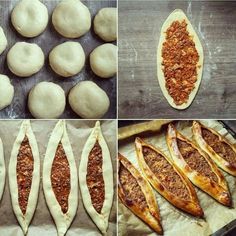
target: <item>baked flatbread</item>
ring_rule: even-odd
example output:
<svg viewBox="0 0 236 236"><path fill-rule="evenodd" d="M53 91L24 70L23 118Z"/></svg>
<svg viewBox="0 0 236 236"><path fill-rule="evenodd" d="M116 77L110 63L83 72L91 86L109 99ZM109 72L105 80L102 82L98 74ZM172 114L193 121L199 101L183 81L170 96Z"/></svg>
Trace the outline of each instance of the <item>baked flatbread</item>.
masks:
<svg viewBox="0 0 236 236"><path fill-rule="evenodd" d="M121 201L124 205L128 208L137 216L147 224L154 230L159 234L164 234L162 229L160 216L155 196L153 190L148 182L141 174L125 157L118 153L119 164L118 177L118 194Z"/></svg>
<svg viewBox="0 0 236 236"><path fill-rule="evenodd" d="M205 152L199 148L192 142L179 133L173 125L169 123L168 130L167 137L166 137L169 150L171 154L172 158L174 162L184 173L188 177L192 183L207 193L215 199L222 204L226 206L231 206L231 198L226 181L223 175L220 171L215 164Z"/></svg>
<svg viewBox="0 0 236 236"><path fill-rule="evenodd" d="M159 150L153 146L146 143L142 140L140 138L136 138L135 142L135 146L139 165L143 173L147 179L156 190L165 198L172 204L176 207L194 216L202 217L204 213L201 208L194 188L192 184L179 168L163 153Z"/></svg>
<svg viewBox="0 0 236 236"><path fill-rule="evenodd" d="M164 96L172 107L178 109L186 109L192 102L198 90L201 81L203 68L203 49L200 41L189 20L182 10L176 8L169 16L164 23L161 29L160 38L157 51L157 71L159 84Z"/></svg>

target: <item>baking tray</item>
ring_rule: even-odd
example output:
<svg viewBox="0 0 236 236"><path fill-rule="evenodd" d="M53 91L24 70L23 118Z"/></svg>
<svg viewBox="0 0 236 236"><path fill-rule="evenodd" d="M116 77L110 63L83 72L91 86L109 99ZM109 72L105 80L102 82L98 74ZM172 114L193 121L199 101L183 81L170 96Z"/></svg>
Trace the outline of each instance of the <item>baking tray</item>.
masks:
<svg viewBox="0 0 236 236"><path fill-rule="evenodd" d="M117 85L117 81L116 77L108 79L102 79L96 76L91 70L89 63L89 54L94 48L104 43L94 32L92 26L90 31L83 36L77 39L67 39L57 33L52 24L51 19L52 11L60 0L42 0L48 9L49 15L49 22L47 28L40 36L29 39L21 36L14 28L11 23L10 16L12 9L18 1L16 0L5 1L0 0L0 25L4 31L8 40L8 47L0 57L0 73L9 76L15 89L15 94L11 105L0 111L0 118L4 119L7 118L15 119L22 118L33 118L28 109L27 104L27 97L30 90L33 86L42 81L50 81L60 85L64 89L66 96L71 88L80 81L89 80L93 81L107 93L110 99L110 106L109 110L103 118L116 118L116 112L117 108L116 99L117 93L116 89ZM20 78L13 74L8 68L6 61L6 55L9 50L15 43L22 41L33 43L37 43L42 49L45 55L45 66L36 74L27 78ZM69 78L63 78L56 74L49 66L48 57L50 50L57 45L70 40L80 42L84 49L86 56L86 62L85 66L79 74ZM117 3L113 0L100 1L98 0L88 0L86 1L82 1L90 10L92 21L99 9L106 7L116 7ZM79 118L77 114L73 112L69 105L67 99L67 104L64 112L60 118Z"/></svg>

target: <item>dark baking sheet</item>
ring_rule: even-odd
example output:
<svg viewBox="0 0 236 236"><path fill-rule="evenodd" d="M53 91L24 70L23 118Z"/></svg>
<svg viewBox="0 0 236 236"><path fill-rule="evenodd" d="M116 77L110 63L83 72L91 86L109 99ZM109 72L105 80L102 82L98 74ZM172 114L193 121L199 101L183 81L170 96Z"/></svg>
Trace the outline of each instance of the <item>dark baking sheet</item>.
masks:
<svg viewBox="0 0 236 236"><path fill-rule="evenodd" d="M12 104L6 108L0 111L0 118L9 118L13 119L22 118L33 118L27 107L27 97L30 90L33 86L41 81L50 81L59 84L64 89L66 96L71 88L80 81L87 80L91 80L106 91L110 99L110 107L108 113L102 118L116 118L116 112L117 108L116 99L117 94L116 87L117 82L116 77L108 79L102 79L98 77L91 71L89 63L89 55L92 50L99 45L106 43L98 38L95 34L92 27L88 33L77 39L67 39L58 34L53 27L51 21L51 15L53 10L59 1L60 0L41 0L47 6L49 14L49 23L46 29L46 31L36 38L28 39L21 36L16 32L10 21L10 12L18 1L17 0L5 1L0 1L0 24L4 31L8 40L8 47L0 57L0 73L8 75L15 89L15 95ZM45 66L36 74L27 78L20 78L11 73L7 66L6 59L7 52L15 42L24 41L32 43L37 43L42 49L45 55ZM55 46L68 40L79 41L84 49L86 56L86 64L82 71L77 75L70 78L63 78L54 73L50 67L48 61L48 56L51 49ZM112 0L101 1L97 0L82 1L89 9L93 20L94 17L98 10L104 7L116 7L116 1ZM67 101L66 109L60 118L79 118L71 109Z"/></svg>

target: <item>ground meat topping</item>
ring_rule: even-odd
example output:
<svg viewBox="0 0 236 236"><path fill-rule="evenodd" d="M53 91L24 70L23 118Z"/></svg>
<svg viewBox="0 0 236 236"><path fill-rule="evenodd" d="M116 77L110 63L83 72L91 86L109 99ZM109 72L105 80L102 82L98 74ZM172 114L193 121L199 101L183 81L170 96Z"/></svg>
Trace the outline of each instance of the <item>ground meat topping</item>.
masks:
<svg viewBox="0 0 236 236"><path fill-rule="evenodd" d="M161 183L167 190L181 198L186 200L191 198L190 197L189 193L184 183L180 177L169 163L163 156L156 152L152 149L148 147L143 147L143 153L145 161L151 170L155 175Z"/></svg>
<svg viewBox="0 0 236 236"><path fill-rule="evenodd" d="M136 180L130 172L121 164L119 172L119 181L123 189L124 193L126 197L126 203L130 205L130 206L133 205L137 206L139 209L143 211L144 209L148 207L145 196L142 191L141 188Z"/></svg>
<svg viewBox="0 0 236 236"><path fill-rule="evenodd" d="M231 164L236 165L236 154L232 148L225 142L220 140L218 136L214 134L210 131L208 129L202 128L202 135L204 139L211 148L220 156Z"/></svg>
<svg viewBox="0 0 236 236"><path fill-rule="evenodd" d="M92 204L95 210L100 214L104 203L105 197L105 187L104 183L102 166L103 162L102 150L97 140L96 142L89 154L87 172L86 178L87 184L91 198Z"/></svg>
<svg viewBox="0 0 236 236"><path fill-rule="evenodd" d="M176 105L181 105L187 102L190 94L195 87L195 83L197 80L197 65L199 60L199 56L192 38L187 30L187 24L185 20L181 21L174 21L166 31L166 39L163 44L162 53L163 62L162 62L164 77L165 75L165 85L167 90L169 94L173 99Z"/></svg>
<svg viewBox="0 0 236 236"><path fill-rule="evenodd" d="M62 144L61 141L58 145L52 165L51 174L51 182L54 193L63 213L65 214L68 210L68 200L71 188L70 181L70 167Z"/></svg>
<svg viewBox="0 0 236 236"><path fill-rule="evenodd" d="M32 151L29 142L27 135L26 137L25 135L24 139L21 144L17 157L16 173L17 175L18 196L18 200L20 208L23 214L24 215L25 215L27 208L28 200L31 188L33 172L34 168L34 163Z"/></svg>
<svg viewBox="0 0 236 236"><path fill-rule="evenodd" d="M187 163L190 167L192 169L196 171L210 179L215 182L218 182L218 179L215 173L212 171L210 166L203 156L199 153L197 149L196 149L186 142L179 139L177 139L177 144L181 154Z"/></svg>

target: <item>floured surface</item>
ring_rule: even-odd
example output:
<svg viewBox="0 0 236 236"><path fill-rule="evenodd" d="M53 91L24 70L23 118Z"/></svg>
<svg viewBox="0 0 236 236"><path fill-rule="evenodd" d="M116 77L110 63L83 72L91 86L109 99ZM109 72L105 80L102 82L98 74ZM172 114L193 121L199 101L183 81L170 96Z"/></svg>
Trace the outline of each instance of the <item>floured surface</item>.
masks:
<svg viewBox="0 0 236 236"><path fill-rule="evenodd" d="M56 236L56 228L52 218L47 207L44 196L41 181L40 186L38 203L34 217L29 227L28 236L43 235L52 236ZM95 121L66 121L68 135L73 151L77 167L78 168L83 147L95 124ZM13 236L23 236L21 229L14 215L10 200L9 186L6 184L2 200L0 203L0 235ZM87 235L96 236L101 235L95 224L94 224L84 208L79 188L79 203L77 212L74 220L66 235L67 236ZM38 144L41 164L40 171L42 178L42 169L44 156L50 135L55 126L58 121L36 121L32 120L31 125ZM4 147L6 167L8 167L10 154L11 152L12 146L18 133L22 121L0 121L0 136L2 139ZM113 168L113 172L116 173L116 121L101 121L101 126L104 137L105 138L110 151ZM114 196L112 208L109 221L108 235L115 236L116 234L116 194ZM114 192L116 193L116 176L114 173ZM5 182L8 183L8 177Z"/></svg>
<svg viewBox="0 0 236 236"><path fill-rule="evenodd" d="M7 74L15 88L15 95L11 105L5 109L0 111L0 118L33 118L27 107L27 97L30 90L34 85L42 81L48 81L56 83L62 87L67 95L70 89L76 84L81 81L90 80L96 83L100 87L105 90L109 97L111 102L109 110L103 118L116 118L116 78L114 77L110 79L100 79L91 71L88 58L91 51L96 47L104 43L94 32L92 26L88 33L77 39L72 40L80 43L85 51L86 59L85 66L80 73L70 78L63 78L57 75L49 66L48 57L50 51L53 47L66 41L71 41L71 39L64 38L58 34L52 25L51 18L52 11L60 0L41 0L47 7L49 14L49 22L47 28L40 36L30 39L20 36L15 30L10 21L10 13L13 8L18 1L19 0L0 0L0 25L3 29L8 40L8 44L7 48L0 56L0 68L1 74ZM36 74L28 78L20 78L11 73L6 62L6 55L10 48L18 41L24 41L38 44L42 49L45 55L45 64L41 70ZM92 19L101 8L108 7L116 7L116 0L110 0L102 1L98 0L81 1L89 8ZM60 118L79 118L72 110L68 104L63 114Z"/></svg>
<svg viewBox="0 0 236 236"><path fill-rule="evenodd" d="M211 234L215 232L236 218L236 213L235 209L230 209L218 203L212 198L200 190L195 188L206 219L198 219L184 213L173 206L164 199L161 195L156 192L157 201L159 206L162 223L165 235L170 236L182 235L183 231L185 236L190 236L194 235L203 236ZM134 235L138 233L141 235L156 235L140 220L135 216L125 207L119 202L119 213L118 217L120 229L119 230L119 235L125 235L125 233L129 233L129 235ZM165 139L165 133L164 132L144 138L144 140L161 149L164 153L170 157L170 154ZM130 141L120 145L119 152L126 157L140 170L137 163L135 150L134 146L134 142ZM216 130L221 134L226 136L231 142L236 145L236 140L223 128L221 124L215 121L204 121L203 124ZM233 205L236 206L236 178L222 171L226 178L232 195ZM177 124L177 129L188 138L192 139L191 122L183 121Z"/></svg>

